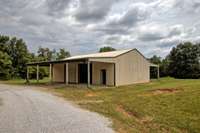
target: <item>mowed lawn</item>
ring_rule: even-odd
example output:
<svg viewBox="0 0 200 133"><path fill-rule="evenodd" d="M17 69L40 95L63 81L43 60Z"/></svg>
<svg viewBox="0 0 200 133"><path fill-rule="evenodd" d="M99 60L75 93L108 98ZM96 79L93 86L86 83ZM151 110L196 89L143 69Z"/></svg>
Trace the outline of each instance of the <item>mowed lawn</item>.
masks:
<svg viewBox="0 0 200 133"><path fill-rule="evenodd" d="M64 97L69 100L70 100L84 108L93 111L97 112L106 116L110 118L113 122L113 127L116 131L120 133L145 132L150 132L154 133L161 132L183 132L200 133L200 80L181 79L165 78L161 78L161 79L153 81L149 83L126 86L119 87L115 88L114 87L106 88L95 88L89 89L85 88L67 87L58 87L54 89L48 89L49 91ZM11 81L6 83L13 83Z"/></svg>
<svg viewBox="0 0 200 133"><path fill-rule="evenodd" d="M22 79L13 79L11 80L0 80L0 83L10 84L15 85L23 85L27 84L26 80ZM39 80L39 84L36 79L32 79L28 81L30 81L30 85L43 85L49 83L50 81L48 77L46 77L41 80Z"/></svg>
<svg viewBox="0 0 200 133"><path fill-rule="evenodd" d="M66 98L73 101L77 104L84 108L97 112L106 116L113 120L113 126L117 131L122 133L129 132L129 133L136 132L189 132L196 133L200 132L200 80L194 80L166 78L162 78L159 80L155 80L149 83L126 86L115 88L95 88L91 89L69 88L69 87L53 89L60 94Z"/></svg>

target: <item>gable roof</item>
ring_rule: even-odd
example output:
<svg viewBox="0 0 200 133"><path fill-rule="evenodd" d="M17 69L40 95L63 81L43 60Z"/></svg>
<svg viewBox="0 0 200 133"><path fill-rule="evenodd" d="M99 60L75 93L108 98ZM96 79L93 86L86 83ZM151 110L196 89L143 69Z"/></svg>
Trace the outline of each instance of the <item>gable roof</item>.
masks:
<svg viewBox="0 0 200 133"><path fill-rule="evenodd" d="M129 49L127 50L121 50L108 52L96 53L92 54L80 55L69 57L62 60L76 60L80 59L93 58L113 58L119 56L135 49Z"/></svg>
<svg viewBox="0 0 200 133"><path fill-rule="evenodd" d="M93 58L114 58L122 55L127 53L131 51L136 51L142 56L149 62L147 58L141 53L136 49L128 49L126 50L120 50L108 52L96 53L92 54L80 55L70 57L60 60L52 61L48 61L36 62L28 63L26 64L30 66L33 65L40 65L47 66L51 63L63 63L68 61L72 61L75 60L73 61L79 60Z"/></svg>

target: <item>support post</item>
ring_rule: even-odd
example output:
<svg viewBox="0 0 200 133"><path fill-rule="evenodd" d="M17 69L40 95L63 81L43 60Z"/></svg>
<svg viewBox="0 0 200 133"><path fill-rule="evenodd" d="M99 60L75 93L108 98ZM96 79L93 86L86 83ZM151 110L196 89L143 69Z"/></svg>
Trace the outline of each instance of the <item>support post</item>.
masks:
<svg viewBox="0 0 200 133"><path fill-rule="evenodd" d="M52 82L52 64L50 64L49 73L49 77L51 84Z"/></svg>
<svg viewBox="0 0 200 133"><path fill-rule="evenodd" d="M39 65L37 65L37 76L36 74L37 78L37 82L39 82Z"/></svg>
<svg viewBox="0 0 200 133"><path fill-rule="evenodd" d="M159 65L158 64L157 71L157 77L159 80L160 76L159 69Z"/></svg>
<svg viewBox="0 0 200 133"><path fill-rule="evenodd" d="M90 87L90 62L88 59L87 66L88 76L87 74L88 81L87 79L88 83L88 87Z"/></svg>
<svg viewBox="0 0 200 133"><path fill-rule="evenodd" d="M68 73L68 63L66 63L65 67L66 65L66 70L65 68L66 72L66 74L65 72L66 76L65 81L66 79L65 83L68 84L68 78L69 80L68 76L69 78Z"/></svg>
<svg viewBox="0 0 200 133"><path fill-rule="evenodd" d="M27 75L26 82L29 83L29 67L27 65Z"/></svg>

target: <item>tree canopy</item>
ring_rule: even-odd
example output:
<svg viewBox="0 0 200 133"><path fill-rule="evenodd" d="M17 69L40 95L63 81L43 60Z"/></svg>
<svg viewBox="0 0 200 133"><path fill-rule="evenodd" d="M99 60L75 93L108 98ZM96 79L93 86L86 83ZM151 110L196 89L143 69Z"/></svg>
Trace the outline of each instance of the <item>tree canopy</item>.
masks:
<svg viewBox="0 0 200 133"><path fill-rule="evenodd" d="M51 50L48 48L44 48L40 46L37 52L38 56L38 60L41 61L49 61L53 60L54 56L54 54L57 52L55 50Z"/></svg>
<svg viewBox="0 0 200 133"><path fill-rule="evenodd" d="M11 78L11 76L12 62L10 56L5 52L0 51L0 79L7 79Z"/></svg>
<svg viewBox="0 0 200 133"><path fill-rule="evenodd" d="M15 37L10 38L9 36L0 35L0 79L7 79L16 77L25 78L26 76L26 64L29 62L44 61L48 61L62 59L70 56L70 53L64 49L61 49L57 52L55 49L51 50L48 48L39 47L37 53L37 54L29 52L29 51L26 44L23 40L24 39L19 39ZM48 74L48 70L43 68L41 68L40 71L40 76L42 77ZM32 75L29 76L32 77L36 76L35 74L36 68L33 67L30 71L32 72Z"/></svg>
<svg viewBox="0 0 200 133"><path fill-rule="evenodd" d="M200 44L193 44L190 42L186 42L178 45L172 49L168 57L169 59L169 66L168 71L169 69L169 75L178 78L200 78Z"/></svg>
<svg viewBox="0 0 200 133"><path fill-rule="evenodd" d="M172 48L171 52L163 59L159 58L161 57L154 56L151 58L150 59L151 62L156 64L160 65L160 75L163 76L171 76L177 78L200 78L200 43L194 44L190 42L184 42L186 43L181 43L176 46L177 47ZM151 75L155 75L156 71L155 70L151 70Z"/></svg>
<svg viewBox="0 0 200 133"><path fill-rule="evenodd" d="M8 50L8 46L10 38L6 36L1 36L0 34L0 79L9 79L11 76L12 63L11 58L8 54L7 52Z"/></svg>
<svg viewBox="0 0 200 133"><path fill-rule="evenodd" d="M60 50L57 54L57 59L56 57L57 60L62 59L69 57L70 57L70 53L64 49L60 49Z"/></svg>
<svg viewBox="0 0 200 133"><path fill-rule="evenodd" d="M51 50L48 48L39 47L38 52L37 50L38 56L38 60L41 61L50 61L63 59L69 57L70 57L70 52L65 50L66 49L61 48L63 49L59 49L58 53L55 49Z"/></svg>
<svg viewBox="0 0 200 133"><path fill-rule="evenodd" d="M117 49L107 46L105 47L100 48L99 52L104 52L115 51Z"/></svg>
<svg viewBox="0 0 200 133"><path fill-rule="evenodd" d="M30 59L30 54L27 48L25 43L22 39L18 39L15 37L11 38L7 36L4 36L0 35L0 43L1 61L1 66L0 71L1 73L0 78L5 79L12 76L17 77L25 77L26 73L26 64Z"/></svg>

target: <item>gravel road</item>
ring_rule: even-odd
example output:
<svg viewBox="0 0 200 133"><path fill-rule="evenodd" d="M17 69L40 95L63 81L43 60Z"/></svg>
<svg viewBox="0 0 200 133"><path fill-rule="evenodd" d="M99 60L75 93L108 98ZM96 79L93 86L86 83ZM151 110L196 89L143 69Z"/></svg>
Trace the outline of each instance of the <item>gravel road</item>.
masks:
<svg viewBox="0 0 200 133"><path fill-rule="evenodd" d="M58 97L52 95L48 93L39 91L34 89L34 87L26 86L17 86L0 84L0 98L2 102L2 105L0 105L0 133L113 133L114 131L110 128L111 122L106 118L97 114L97 113L90 112L75 106L68 102Z"/></svg>

